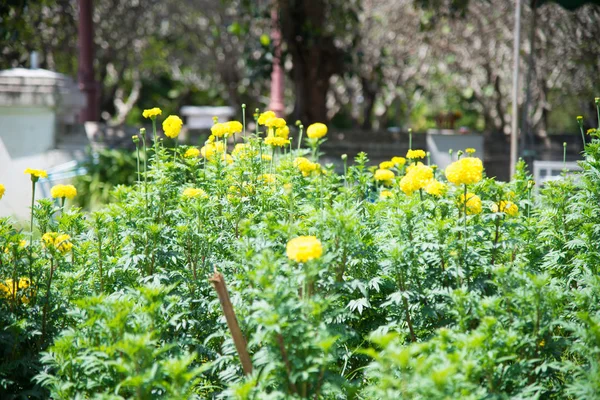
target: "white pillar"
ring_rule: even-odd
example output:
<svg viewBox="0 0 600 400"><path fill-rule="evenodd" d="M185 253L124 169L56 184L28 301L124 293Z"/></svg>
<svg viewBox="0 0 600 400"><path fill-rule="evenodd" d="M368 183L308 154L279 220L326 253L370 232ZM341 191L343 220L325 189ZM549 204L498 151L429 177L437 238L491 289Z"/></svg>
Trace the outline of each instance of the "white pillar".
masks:
<svg viewBox="0 0 600 400"><path fill-rule="evenodd" d="M511 179L515 172L518 154L518 103L519 81L520 38L521 24L521 9L522 7L521 0L515 0L516 5L515 16L514 39L513 79L512 98L512 116L510 150L510 173Z"/></svg>

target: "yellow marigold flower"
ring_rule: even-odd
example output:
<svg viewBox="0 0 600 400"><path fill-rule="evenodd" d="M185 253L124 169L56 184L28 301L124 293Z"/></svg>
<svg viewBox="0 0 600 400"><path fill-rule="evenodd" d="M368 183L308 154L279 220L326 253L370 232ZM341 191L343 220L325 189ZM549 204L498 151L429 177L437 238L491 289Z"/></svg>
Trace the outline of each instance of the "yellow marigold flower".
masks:
<svg viewBox="0 0 600 400"><path fill-rule="evenodd" d="M457 185L466 184L471 184L479 182L482 179L483 167L482 161L478 158L474 157L466 157L454 162L447 167L445 171L445 175L448 181Z"/></svg>
<svg viewBox="0 0 600 400"><path fill-rule="evenodd" d="M241 133L243 129L243 124L238 121L231 121L226 123L228 131L231 134L237 133Z"/></svg>
<svg viewBox="0 0 600 400"><path fill-rule="evenodd" d="M259 176L258 175L258 180L263 181L263 182L268 184L275 183L276 181L276 175L274 174L270 174L266 173L268 174L263 174Z"/></svg>
<svg viewBox="0 0 600 400"><path fill-rule="evenodd" d="M320 166L319 164L311 162L311 161L304 157L297 157L294 161L294 166L299 169L299 170L305 177L310 175L312 172L317 171Z"/></svg>
<svg viewBox="0 0 600 400"><path fill-rule="evenodd" d="M173 115L169 115L162 123L163 130L166 136L172 138L176 138L179 134L183 126L183 122L179 116Z"/></svg>
<svg viewBox="0 0 600 400"><path fill-rule="evenodd" d="M419 162L408 167L406 175L400 180L400 188L405 194L410 195L414 192L421 189L425 188L429 181L433 179L433 170L431 167L427 166L420 162Z"/></svg>
<svg viewBox="0 0 600 400"><path fill-rule="evenodd" d="M467 214L472 215L481 213L482 209L482 203L480 197L472 193L466 193L466 200ZM461 194L459 202L460 208L464 207L465 201L465 194Z"/></svg>
<svg viewBox="0 0 600 400"><path fill-rule="evenodd" d="M48 248L49 247L54 245L54 241L57 235L57 233L55 232L47 232L42 235L41 240L43 243L44 247Z"/></svg>
<svg viewBox="0 0 600 400"><path fill-rule="evenodd" d="M518 206L514 203L511 201L507 201L503 200L498 204L493 204L492 207L492 211L495 212L503 212L512 217L516 216L518 213Z"/></svg>
<svg viewBox="0 0 600 400"><path fill-rule="evenodd" d="M595 134L596 133L596 129L592 128L588 129L586 133L589 135Z"/></svg>
<svg viewBox="0 0 600 400"><path fill-rule="evenodd" d="M380 199L384 199L393 197L393 192L389 190L382 190L379 197Z"/></svg>
<svg viewBox="0 0 600 400"><path fill-rule="evenodd" d="M405 165L406 161L407 160L403 157L394 157L390 160L397 166L401 166Z"/></svg>
<svg viewBox="0 0 600 400"><path fill-rule="evenodd" d="M268 136L264 139L265 144L277 147L283 147L289 144L290 142L289 140L281 137L273 136Z"/></svg>
<svg viewBox="0 0 600 400"><path fill-rule="evenodd" d="M289 135L289 128L286 124L286 126L280 128L276 128L275 131L275 136L278 137L282 138L287 139Z"/></svg>
<svg viewBox="0 0 600 400"><path fill-rule="evenodd" d="M379 164L379 168L382 169L390 169L394 167L395 165L395 163L391 161L384 161Z"/></svg>
<svg viewBox="0 0 600 400"><path fill-rule="evenodd" d="M20 240L18 245L18 249L22 249L26 247L28 243L26 240ZM10 249L14 247L15 243L9 242L6 248L5 249L5 254L9 254L10 250Z"/></svg>
<svg viewBox="0 0 600 400"><path fill-rule="evenodd" d="M464 151L468 154L471 155L475 153L476 151L476 149L472 148L468 148Z"/></svg>
<svg viewBox="0 0 600 400"><path fill-rule="evenodd" d="M428 194L436 196L441 196L445 190L446 189L446 185L434 179L432 179L428 181L429 182L425 185L424 189Z"/></svg>
<svg viewBox="0 0 600 400"><path fill-rule="evenodd" d="M261 157L263 161L270 161L272 160L272 156L268 154L263 154L262 157Z"/></svg>
<svg viewBox="0 0 600 400"><path fill-rule="evenodd" d="M275 112L271 111L267 111L265 112L260 114L260 115L258 118L257 123L260 125L265 125L266 121L272 118L275 118L276 116Z"/></svg>
<svg viewBox="0 0 600 400"><path fill-rule="evenodd" d="M211 128L211 132L214 137L222 137L228 135L229 131L228 126L224 123L215 123Z"/></svg>
<svg viewBox="0 0 600 400"><path fill-rule="evenodd" d="M207 142L200 150L201 155L207 159L209 160L212 159L215 154L224 152L225 148L224 144L221 142Z"/></svg>
<svg viewBox="0 0 600 400"><path fill-rule="evenodd" d="M2 184L0 184L0 199L4 196L5 190L5 186Z"/></svg>
<svg viewBox="0 0 600 400"><path fill-rule="evenodd" d="M17 293L30 287L30 282L28 278L19 278L19 280L15 282L13 279L7 279L4 283L0 281L0 296L7 298L12 298L16 292ZM28 304L30 300L28 296L23 295L21 298L21 303Z"/></svg>
<svg viewBox="0 0 600 400"><path fill-rule="evenodd" d="M56 185L51 188L51 196L54 198L65 198L72 199L77 195L77 191L75 187L72 185L66 185L58 184L60 185Z"/></svg>
<svg viewBox="0 0 600 400"><path fill-rule="evenodd" d="M67 234L59 234L56 238L54 243L57 250L58 250L63 254L67 253L67 252L71 251L73 245L70 240L70 236Z"/></svg>
<svg viewBox="0 0 600 400"><path fill-rule="evenodd" d="M38 169L34 169L28 168L23 172L26 174L30 174L32 179L32 180L36 180L40 178L47 178L47 172L44 170Z"/></svg>
<svg viewBox="0 0 600 400"><path fill-rule="evenodd" d="M310 125L309 125L306 132L307 136L312 139L314 138L318 138L319 139L323 137L327 134L328 130L327 126L325 124L321 123L314 123Z"/></svg>
<svg viewBox="0 0 600 400"><path fill-rule="evenodd" d="M198 198L206 198L207 196L206 192L202 189L196 188L188 188L183 191L182 195L187 198L191 199Z"/></svg>
<svg viewBox="0 0 600 400"><path fill-rule="evenodd" d="M226 163L227 164L231 164L234 162L233 157L229 154L225 154L227 153L223 154L222 154L221 158L220 156L221 161Z"/></svg>
<svg viewBox="0 0 600 400"><path fill-rule="evenodd" d="M578 122L582 122L583 120L583 116L577 116L576 118Z"/></svg>
<svg viewBox="0 0 600 400"><path fill-rule="evenodd" d="M286 125L286 121L282 118L275 117L271 117L265 121L264 125L270 128L282 128Z"/></svg>
<svg viewBox="0 0 600 400"><path fill-rule="evenodd" d="M145 109L142 114L144 118L147 118L154 119L158 116L162 114L162 110L160 108L156 107L155 107L151 109Z"/></svg>
<svg viewBox="0 0 600 400"><path fill-rule="evenodd" d="M320 258L322 256L323 250L321 242L314 236L299 236L287 242L286 253L289 259L298 262L305 262Z"/></svg>
<svg viewBox="0 0 600 400"><path fill-rule="evenodd" d="M232 152L232 156L239 159L244 159L252 157L256 155L257 154L256 150L254 150L250 144L249 144L240 143L236 144Z"/></svg>
<svg viewBox="0 0 600 400"><path fill-rule="evenodd" d="M388 183L389 183L393 180L395 175L392 171L385 169L377 169L374 175L374 179L379 182Z"/></svg>
<svg viewBox="0 0 600 400"><path fill-rule="evenodd" d="M416 149L418 150L408 150L406 156L407 159L415 160L416 159L422 159L426 157L426 154L424 150Z"/></svg>
<svg viewBox="0 0 600 400"><path fill-rule="evenodd" d="M195 147L190 147L192 148L188 148L184 154L184 158L196 158L200 156L200 150Z"/></svg>

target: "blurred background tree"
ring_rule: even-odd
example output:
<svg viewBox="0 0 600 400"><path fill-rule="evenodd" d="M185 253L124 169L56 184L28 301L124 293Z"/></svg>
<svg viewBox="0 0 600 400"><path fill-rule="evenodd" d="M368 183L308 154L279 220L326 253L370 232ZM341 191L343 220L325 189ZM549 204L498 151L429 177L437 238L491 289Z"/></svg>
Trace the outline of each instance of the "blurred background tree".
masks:
<svg viewBox="0 0 600 400"><path fill-rule="evenodd" d="M283 63L286 74L286 115L307 122L326 120L340 128L384 129L391 126L425 128L434 127L437 113L459 112L458 125L501 135L509 131L514 1L418 0L217 0L130 0L96 0L94 6L97 81L101 83L101 118L111 125L139 123L141 109L159 105L167 112L177 112L183 104L247 106L250 110L268 105L269 83L273 53L270 10L277 5L283 40ZM524 71L531 52L532 37L535 43L529 107L531 129L541 136L574 130L569 116L591 106L587 101L600 87L600 5L588 4L570 12L556 3L538 4L526 0L523 17L524 38L521 50ZM75 76L77 71L77 2L73 0L9 0L0 5L0 68L27 66L30 51L39 51L41 67ZM533 8L537 6L537 21L533 23Z"/></svg>

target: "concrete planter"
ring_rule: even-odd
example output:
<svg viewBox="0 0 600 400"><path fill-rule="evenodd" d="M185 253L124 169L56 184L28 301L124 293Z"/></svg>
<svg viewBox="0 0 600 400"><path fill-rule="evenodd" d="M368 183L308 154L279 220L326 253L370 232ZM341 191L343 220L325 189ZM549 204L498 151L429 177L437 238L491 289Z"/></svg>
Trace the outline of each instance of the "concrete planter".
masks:
<svg viewBox="0 0 600 400"><path fill-rule="evenodd" d="M452 149L454 153L454 160L457 160L455 155L458 150L464 150L468 148L474 148L476 151L476 155L483 159L484 153L484 139L483 135L477 134L458 134L453 130L434 130L432 129L427 132L426 138L427 148L431 156L431 162L437 165L442 169L449 165L452 161L448 150Z"/></svg>

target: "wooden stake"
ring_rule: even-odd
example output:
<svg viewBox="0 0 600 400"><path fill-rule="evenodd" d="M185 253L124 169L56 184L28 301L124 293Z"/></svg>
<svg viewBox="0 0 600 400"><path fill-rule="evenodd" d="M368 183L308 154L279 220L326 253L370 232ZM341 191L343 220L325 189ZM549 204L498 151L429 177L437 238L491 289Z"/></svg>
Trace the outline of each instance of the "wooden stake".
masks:
<svg viewBox="0 0 600 400"><path fill-rule="evenodd" d="M209 279L216 291L220 301L222 308L224 314L243 368L245 374L247 375L251 374L253 369L251 359L247 350L247 345L238 323L226 286L223 275L215 269L213 276Z"/></svg>

